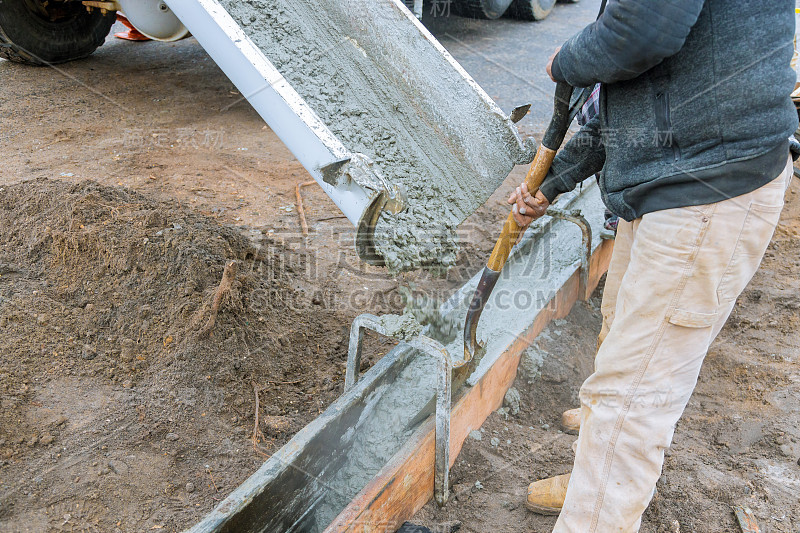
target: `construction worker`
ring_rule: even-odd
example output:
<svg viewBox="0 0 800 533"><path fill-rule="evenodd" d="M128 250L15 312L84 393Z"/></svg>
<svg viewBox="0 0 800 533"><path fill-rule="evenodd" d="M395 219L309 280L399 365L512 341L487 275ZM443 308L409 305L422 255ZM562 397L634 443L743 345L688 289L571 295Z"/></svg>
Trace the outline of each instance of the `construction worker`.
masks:
<svg viewBox="0 0 800 533"><path fill-rule="evenodd" d="M695 386L706 351L726 321L737 298L758 267L778 221L792 169L787 138L796 130L798 117L790 98L796 79L790 65L795 27L794 0L661 0L609 0L599 19L568 40L552 58L546 69L553 80L585 88L601 82L600 113L582 128L557 156L543 185L533 196L521 185L509 199L518 222L523 226L540 216L555 198L601 170L600 189L605 204L620 220L602 302L603 323L594 372L581 386L579 430L572 473L530 484L527 507L538 512L560 513L554 531L580 533L635 532L653 494L673 432Z"/></svg>

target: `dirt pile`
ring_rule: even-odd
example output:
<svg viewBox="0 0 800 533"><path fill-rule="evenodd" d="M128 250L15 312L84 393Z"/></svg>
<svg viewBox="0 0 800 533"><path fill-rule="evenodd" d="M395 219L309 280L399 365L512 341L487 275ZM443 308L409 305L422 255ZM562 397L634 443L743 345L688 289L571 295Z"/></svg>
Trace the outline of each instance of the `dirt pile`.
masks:
<svg viewBox="0 0 800 533"><path fill-rule="evenodd" d="M347 340L341 324L350 320L325 307L324 299L304 288L305 260L253 230L252 238L174 203L158 202L130 190L84 182L73 185L60 181L38 180L0 188L0 333L3 347L0 386L0 523L12 530L42 530L52 527L109 531L147 530L156 525L175 530L189 525L256 469L271 450L277 449L335 398L341 388ZM253 444L255 391L260 391L261 422Z"/></svg>

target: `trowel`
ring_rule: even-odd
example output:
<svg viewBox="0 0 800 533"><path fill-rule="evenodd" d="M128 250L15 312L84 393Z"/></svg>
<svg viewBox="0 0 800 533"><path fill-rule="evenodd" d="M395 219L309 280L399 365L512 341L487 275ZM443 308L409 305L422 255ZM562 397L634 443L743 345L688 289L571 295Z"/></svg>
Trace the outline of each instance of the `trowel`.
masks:
<svg viewBox="0 0 800 533"><path fill-rule="evenodd" d="M525 179L528 189L532 195L537 192L548 172L555 156L563 141L570 124L577 113L585 103L590 93L589 89L574 90L572 86L565 83L558 83L555 91L553 115ZM466 315L464 331L464 359L468 361L479 351L482 345L477 341L477 328L480 317L486 303L514 246L527 228L519 226L511 213L504 224L500 237L497 241L481 277Z"/></svg>

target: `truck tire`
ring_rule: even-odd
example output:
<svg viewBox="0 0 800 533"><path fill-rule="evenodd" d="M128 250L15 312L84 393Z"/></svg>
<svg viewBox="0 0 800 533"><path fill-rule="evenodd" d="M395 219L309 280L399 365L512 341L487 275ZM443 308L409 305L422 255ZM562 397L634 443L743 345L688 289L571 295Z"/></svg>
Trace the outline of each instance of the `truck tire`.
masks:
<svg viewBox="0 0 800 533"><path fill-rule="evenodd" d="M472 18L493 19L498 19L507 11L513 0L457 0L454 4L459 15Z"/></svg>
<svg viewBox="0 0 800 533"><path fill-rule="evenodd" d="M41 0L0 0L0 57L16 62L38 65L55 64L86 57L102 44L115 20L115 12L108 12L104 15L97 9L88 12L81 2L50 2L47 8Z"/></svg>
<svg viewBox="0 0 800 533"><path fill-rule="evenodd" d="M514 17L522 20L533 21L543 20L550 14L557 0L515 0L510 10Z"/></svg>

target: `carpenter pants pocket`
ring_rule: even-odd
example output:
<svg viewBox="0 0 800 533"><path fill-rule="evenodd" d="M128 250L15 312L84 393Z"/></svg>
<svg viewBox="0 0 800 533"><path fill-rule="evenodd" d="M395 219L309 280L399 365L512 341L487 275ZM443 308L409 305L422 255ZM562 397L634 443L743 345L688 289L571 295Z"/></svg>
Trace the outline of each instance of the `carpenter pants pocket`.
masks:
<svg viewBox="0 0 800 533"><path fill-rule="evenodd" d="M718 312L713 312L709 313L705 312L692 311L684 309L675 309L668 318L669 322L674 325L691 328L698 328L711 327L716 324L718 317Z"/></svg>
<svg viewBox="0 0 800 533"><path fill-rule="evenodd" d="M741 228L731 257L717 287L717 294L718 302L722 305L727 304L735 300L744 289L756 271L776 226L783 206L779 205L770 206L751 203Z"/></svg>

